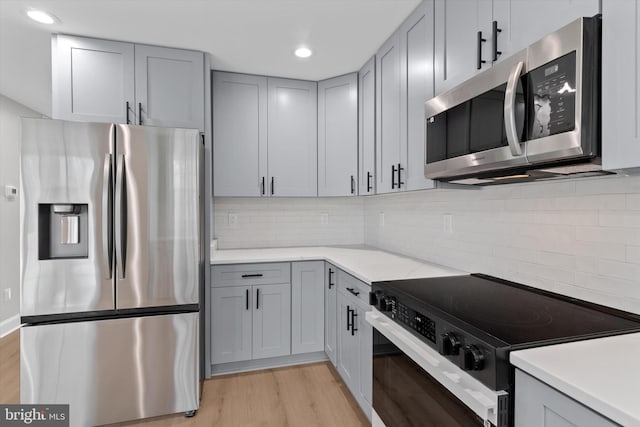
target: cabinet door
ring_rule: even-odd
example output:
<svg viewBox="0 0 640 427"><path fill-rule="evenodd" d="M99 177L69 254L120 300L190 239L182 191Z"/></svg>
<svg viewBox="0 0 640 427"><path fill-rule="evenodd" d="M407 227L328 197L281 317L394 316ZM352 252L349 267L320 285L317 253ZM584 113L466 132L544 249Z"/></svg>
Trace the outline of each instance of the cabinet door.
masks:
<svg viewBox="0 0 640 427"><path fill-rule="evenodd" d="M137 124L167 127L194 128L204 132L204 57L202 52L143 45L135 45L135 83Z"/></svg>
<svg viewBox="0 0 640 427"><path fill-rule="evenodd" d="M578 426L601 427L612 427L616 424L585 406L516 368L515 383L515 425L519 427L561 427Z"/></svg>
<svg viewBox="0 0 640 427"><path fill-rule="evenodd" d="M376 103L376 161L377 165L376 178L376 193L386 193L398 190L396 175L396 170L400 161L400 148L401 144L400 125L400 93L401 89L400 72L400 54L399 35L396 31L384 44L379 50L376 56L376 92L377 96Z"/></svg>
<svg viewBox="0 0 640 427"><path fill-rule="evenodd" d="M490 67L491 63L489 56L491 49L491 39L492 4L491 0L435 0L435 96L453 87L477 73ZM482 31L482 37L485 41L480 43L480 49L478 49L478 31ZM478 60L485 61L479 69L478 68Z"/></svg>
<svg viewBox="0 0 640 427"><path fill-rule="evenodd" d="M498 34L498 50L502 52L498 59L505 58L519 50L538 40L549 33L553 32L565 25L580 17L592 17L600 12L600 0L538 0L532 1L510 0L493 0L493 17L501 31Z"/></svg>
<svg viewBox="0 0 640 427"><path fill-rule="evenodd" d="M615 170L640 167L640 3L636 1L603 1L602 48L602 153L603 168L607 170Z"/></svg>
<svg viewBox="0 0 640 427"><path fill-rule="evenodd" d="M434 182L424 177L425 155L425 129L424 102L434 96L433 66L434 44L433 26L434 22L434 4L432 0L424 0L403 24L400 29L402 58L401 63L401 141L406 142L402 144L401 157L404 170L401 175L401 180L405 182L407 190L429 189L434 187Z"/></svg>
<svg viewBox="0 0 640 427"><path fill-rule="evenodd" d="M268 193L274 196L317 196L317 82L271 78L268 78L268 170L269 174Z"/></svg>
<svg viewBox="0 0 640 427"><path fill-rule="evenodd" d="M325 269L326 270L324 291L325 301L325 311L324 315L325 323L325 352L335 367L337 365L337 326L338 322L337 315L337 287L336 283L337 277L337 270L335 266L327 263Z"/></svg>
<svg viewBox="0 0 640 427"><path fill-rule="evenodd" d="M353 395L357 397L359 390L359 357L358 352L359 348L358 337L351 331L352 311L356 309L355 304L349 301L349 298L338 292L338 307L339 311L338 316L338 371L344 381Z"/></svg>
<svg viewBox="0 0 640 427"><path fill-rule="evenodd" d="M212 313L211 322L212 364L216 364L246 360L250 360L252 356L252 315L250 287L223 287L211 289L212 301L211 307Z"/></svg>
<svg viewBox="0 0 640 427"><path fill-rule="evenodd" d="M267 77L221 72L213 72L213 178L214 196L245 196L256 197L267 193Z"/></svg>
<svg viewBox="0 0 640 427"><path fill-rule="evenodd" d="M52 114L55 119L120 123L127 123L128 116L133 123L134 99L134 44L54 34L52 42L52 93L53 99ZM127 104L131 108L128 115Z"/></svg>
<svg viewBox="0 0 640 427"><path fill-rule="evenodd" d="M253 359L282 356L291 354L291 305L290 284L258 285L252 288L253 298L253 340L252 353Z"/></svg>
<svg viewBox="0 0 640 427"><path fill-rule="evenodd" d="M346 75L318 82L318 196L342 196L357 195L358 145L358 110L357 87L357 73Z"/></svg>
<svg viewBox="0 0 640 427"><path fill-rule="evenodd" d="M358 143L359 157L359 195L375 194L376 175L375 164L376 141L375 114L376 92L375 57L372 57L362 68L358 74L359 83L358 86L359 108L359 139Z"/></svg>
<svg viewBox="0 0 640 427"><path fill-rule="evenodd" d="M372 381L373 375L372 371L373 343L373 333L372 326L365 320L365 314L369 309L361 304L357 310L357 325L359 368L359 383L360 405L367 416L371 419L372 393Z"/></svg>
<svg viewBox="0 0 640 427"><path fill-rule="evenodd" d="M291 354L324 351L324 261L309 261L307 262L292 262L291 295L291 307L292 311L291 322Z"/></svg>

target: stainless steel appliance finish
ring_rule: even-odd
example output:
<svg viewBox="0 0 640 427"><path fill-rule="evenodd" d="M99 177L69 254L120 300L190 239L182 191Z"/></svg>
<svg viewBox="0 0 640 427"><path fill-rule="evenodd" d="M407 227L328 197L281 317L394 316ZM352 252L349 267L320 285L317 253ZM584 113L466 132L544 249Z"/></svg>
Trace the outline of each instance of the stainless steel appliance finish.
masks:
<svg viewBox="0 0 640 427"><path fill-rule="evenodd" d="M163 414L188 411L198 407L199 382L191 380L198 376L198 313L177 314L22 327L21 335L21 401L28 402L70 404L70 425L84 426L100 425Z"/></svg>
<svg viewBox="0 0 640 427"><path fill-rule="evenodd" d="M503 175L508 171L522 173L546 165L563 164L563 170L537 175L543 177L571 174L573 172L585 172L584 164L572 171L569 164L573 161L591 161L592 165L586 172L600 171L599 156L599 104L597 87L599 83L599 29L598 18L581 18L542 39L447 92L425 102L426 137L425 164L424 173L427 178L451 181L455 178L481 177L486 178ZM478 102L482 95L493 92L502 92L503 108L490 119L497 125L502 121L504 142L501 146L488 149L475 149L471 147L460 155L448 153L439 158L429 154L431 145L443 143L433 130L429 132L436 116L469 103ZM569 54L575 54L575 86L562 89L571 93L575 104L575 110L560 111L572 115L568 120L573 121L572 128L549 134L532 135L529 130L540 106L534 106L533 99L535 90L529 77L530 73ZM486 179L479 181L467 180L471 183L487 183ZM546 78L549 70L543 70Z"/></svg>
<svg viewBox="0 0 640 427"><path fill-rule="evenodd" d="M203 259L201 232L201 150L198 130L73 122L39 119L23 119L22 124L21 283L22 348L21 403L59 402L72 404L72 426L100 424L183 411L196 411L199 400L199 329L198 319Z"/></svg>

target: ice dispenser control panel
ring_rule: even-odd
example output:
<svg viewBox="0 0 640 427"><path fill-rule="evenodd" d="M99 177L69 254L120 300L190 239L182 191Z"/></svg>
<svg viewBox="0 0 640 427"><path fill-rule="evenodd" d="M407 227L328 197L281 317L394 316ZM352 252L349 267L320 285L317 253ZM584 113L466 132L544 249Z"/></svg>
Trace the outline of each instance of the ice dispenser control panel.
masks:
<svg viewBox="0 0 640 427"><path fill-rule="evenodd" d="M39 225L38 229L39 251L39 260L53 259L88 258L88 204L77 204L61 203L59 204L39 204Z"/></svg>

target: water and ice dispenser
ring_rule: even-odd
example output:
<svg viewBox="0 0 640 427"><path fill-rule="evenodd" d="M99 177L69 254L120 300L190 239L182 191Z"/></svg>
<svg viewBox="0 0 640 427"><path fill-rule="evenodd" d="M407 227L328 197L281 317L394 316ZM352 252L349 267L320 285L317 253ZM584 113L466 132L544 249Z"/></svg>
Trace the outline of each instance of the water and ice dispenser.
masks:
<svg viewBox="0 0 640 427"><path fill-rule="evenodd" d="M38 229L39 255L39 260L78 258L88 258L88 204L39 204L39 225Z"/></svg>

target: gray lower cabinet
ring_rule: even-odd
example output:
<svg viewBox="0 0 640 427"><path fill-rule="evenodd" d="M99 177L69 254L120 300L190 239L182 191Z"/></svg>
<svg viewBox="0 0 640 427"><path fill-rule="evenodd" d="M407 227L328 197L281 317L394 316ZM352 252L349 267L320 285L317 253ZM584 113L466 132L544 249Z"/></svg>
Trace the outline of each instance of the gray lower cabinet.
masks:
<svg viewBox="0 0 640 427"><path fill-rule="evenodd" d="M356 279L343 271L338 270L337 275L338 292L337 296L338 308L337 336L338 340L337 345L338 354L337 359L337 369L352 394L367 417L371 420L372 394L372 328L365 319L365 313L369 310L368 297L370 286Z"/></svg>
<svg viewBox="0 0 640 427"><path fill-rule="evenodd" d="M267 263L263 264L217 265L212 267L211 305L211 364L218 364L289 355L291 351L291 292L290 263Z"/></svg>
<svg viewBox="0 0 640 427"><path fill-rule="evenodd" d="M330 263L325 264L324 302L325 341L325 352L333 365L337 367L337 326L338 322L337 315L338 311L337 302L337 289L336 282L338 269Z"/></svg>
<svg viewBox="0 0 640 427"><path fill-rule="evenodd" d="M202 52L64 35L52 35L52 114L55 119L140 124L169 127L195 128L204 131L205 115L205 100L204 85L209 73L205 73L204 56Z"/></svg>
<svg viewBox="0 0 640 427"><path fill-rule="evenodd" d="M617 424L590 409L535 378L516 368L515 393L515 425L519 427L565 427L574 426L607 427L617 426Z"/></svg>
<svg viewBox="0 0 640 427"><path fill-rule="evenodd" d="M291 354L297 354L324 351L324 340L325 331L324 312L325 308L323 303L325 299L324 279L325 261L306 261L304 262L292 262L291 267L291 348Z"/></svg>

